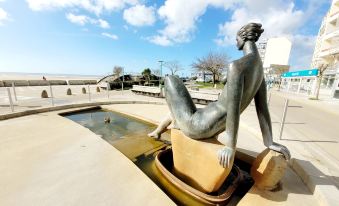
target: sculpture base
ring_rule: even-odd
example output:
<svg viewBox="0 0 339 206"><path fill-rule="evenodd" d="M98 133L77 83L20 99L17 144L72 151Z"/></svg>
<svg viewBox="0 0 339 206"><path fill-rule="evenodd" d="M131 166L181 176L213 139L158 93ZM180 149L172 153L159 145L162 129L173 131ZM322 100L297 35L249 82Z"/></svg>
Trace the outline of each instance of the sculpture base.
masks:
<svg viewBox="0 0 339 206"><path fill-rule="evenodd" d="M189 185L174 175L173 170L173 158L172 149L170 148L160 152L155 159L155 164L157 168L164 177L172 184L179 189L200 202L210 205L222 205L226 204L232 195L235 190L241 182L243 178L243 176L238 167L234 165L232 170L227 179L223 182L221 187L218 191L211 193L207 194L202 192L195 188Z"/></svg>
<svg viewBox="0 0 339 206"><path fill-rule="evenodd" d="M225 146L218 142L215 138L211 138L204 140L195 140L190 138L183 134L180 130L172 129L171 132L171 138L173 154L174 170L175 175L188 184L204 192L208 193L213 192L218 190L229 174L232 168L223 168L219 163L217 156L219 150Z"/></svg>
<svg viewBox="0 0 339 206"><path fill-rule="evenodd" d="M284 175L287 166L287 162L283 156L282 154L276 152L269 149L265 149L264 151L259 154L253 163L252 167L251 168L251 175L253 178L255 182L255 186L260 189L267 190L273 190L277 187L279 182L282 178Z"/></svg>

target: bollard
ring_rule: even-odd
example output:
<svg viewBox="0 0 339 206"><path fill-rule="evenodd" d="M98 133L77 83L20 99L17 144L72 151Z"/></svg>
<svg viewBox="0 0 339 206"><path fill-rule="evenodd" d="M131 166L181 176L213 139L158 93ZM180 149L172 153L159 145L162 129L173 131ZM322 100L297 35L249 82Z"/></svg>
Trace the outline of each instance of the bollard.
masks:
<svg viewBox="0 0 339 206"><path fill-rule="evenodd" d="M271 98L271 93L269 93L269 96L267 102L268 107L269 106Z"/></svg>
<svg viewBox="0 0 339 206"><path fill-rule="evenodd" d="M51 84L50 86L49 84L51 97L52 106L54 106L54 98L52 88Z"/></svg>
<svg viewBox="0 0 339 206"><path fill-rule="evenodd" d="M14 82L12 82L12 85L14 97L15 101L17 101L17 96Z"/></svg>
<svg viewBox="0 0 339 206"><path fill-rule="evenodd" d="M72 92L70 88L68 88L66 94L68 95L72 95Z"/></svg>
<svg viewBox="0 0 339 206"><path fill-rule="evenodd" d="M287 114L287 110L289 101L287 98L285 101L284 109L281 122L280 128L279 139L281 140L282 135L284 127L286 115Z"/></svg>
<svg viewBox="0 0 339 206"><path fill-rule="evenodd" d="M109 98L109 91L110 87L108 81L107 84L107 88L106 86L107 94L108 100Z"/></svg>
<svg viewBox="0 0 339 206"><path fill-rule="evenodd" d="M90 89L90 85L88 85L88 92L89 98L89 102L91 102L91 96Z"/></svg>
<svg viewBox="0 0 339 206"><path fill-rule="evenodd" d="M10 105L11 111L14 112L14 107L11 95L10 88L7 88L7 91Z"/></svg>

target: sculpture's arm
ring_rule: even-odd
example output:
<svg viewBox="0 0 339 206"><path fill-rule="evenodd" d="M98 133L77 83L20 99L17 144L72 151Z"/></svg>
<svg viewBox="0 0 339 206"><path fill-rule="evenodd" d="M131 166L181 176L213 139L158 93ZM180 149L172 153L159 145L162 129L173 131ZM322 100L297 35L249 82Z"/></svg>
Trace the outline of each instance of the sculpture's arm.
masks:
<svg viewBox="0 0 339 206"><path fill-rule="evenodd" d="M219 151L218 155L219 163L224 167L231 167L233 163L237 138L238 129L239 125L240 117L240 108L243 91L244 82L244 78L240 68L236 68L233 64L229 70L227 76L228 76L227 89L227 105L226 130L225 135L219 136L218 139L221 143L225 145L225 147Z"/></svg>
<svg viewBox="0 0 339 206"><path fill-rule="evenodd" d="M264 80L263 79L260 87L256 95L255 96L255 104L261 130L263 137L263 141L265 146L284 155L285 159L290 159L290 154L288 149L284 146L277 143L273 142L272 128L270 115L267 102L267 97L266 84Z"/></svg>

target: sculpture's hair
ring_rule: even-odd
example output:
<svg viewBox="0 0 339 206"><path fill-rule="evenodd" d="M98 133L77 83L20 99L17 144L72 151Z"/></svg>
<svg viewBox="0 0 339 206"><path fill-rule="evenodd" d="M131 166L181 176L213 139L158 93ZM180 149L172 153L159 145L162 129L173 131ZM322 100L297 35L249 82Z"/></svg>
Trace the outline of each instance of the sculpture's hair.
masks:
<svg viewBox="0 0 339 206"><path fill-rule="evenodd" d="M240 37L245 41L249 40L250 41L255 41L255 42L259 39L260 35L264 32L264 29L260 28L263 26L259 23L248 23L248 24L244 26L238 31L237 35Z"/></svg>

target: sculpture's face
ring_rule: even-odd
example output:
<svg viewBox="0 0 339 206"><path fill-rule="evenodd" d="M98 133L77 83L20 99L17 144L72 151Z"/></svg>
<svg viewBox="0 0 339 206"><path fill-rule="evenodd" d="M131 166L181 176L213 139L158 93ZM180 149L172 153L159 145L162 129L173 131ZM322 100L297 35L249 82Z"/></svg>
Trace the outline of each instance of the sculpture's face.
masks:
<svg viewBox="0 0 339 206"><path fill-rule="evenodd" d="M237 46L239 50L242 50L245 43L243 39L242 39L238 34L236 38L237 44Z"/></svg>

